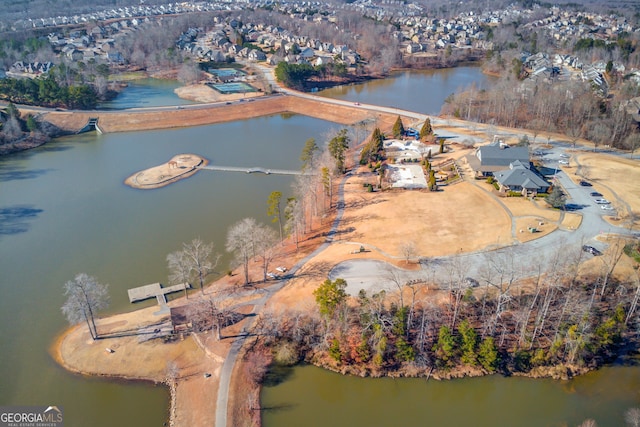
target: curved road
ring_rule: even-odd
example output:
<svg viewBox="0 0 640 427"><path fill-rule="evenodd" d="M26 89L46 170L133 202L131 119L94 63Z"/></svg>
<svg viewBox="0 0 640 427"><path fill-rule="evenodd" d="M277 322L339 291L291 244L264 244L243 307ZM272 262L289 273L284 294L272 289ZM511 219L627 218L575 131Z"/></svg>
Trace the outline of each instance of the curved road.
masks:
<svg viewBox="0 0 640 427"><path fill-rule="evenodd" d="M250 335L249 331L253 327L256 318L254 316L242 330L239 337L234 341L226 358L222 366L220 374L220 382L217 396L216 409L215 427L227 427L227 421L229 388L232 372L240 351L246 340ZM337 212L336 217L328 234L326 241L311 253L299 261L288 271L287 275L284 279L265 289L265 294L260 298L253 302L254 306L252 313L259 313L273 294L283 288L290 279L303 266L311 259L316 256L330 245L338 228L344 212L344 184L349 175L345 175L340 184L338 193Z"/></svg>

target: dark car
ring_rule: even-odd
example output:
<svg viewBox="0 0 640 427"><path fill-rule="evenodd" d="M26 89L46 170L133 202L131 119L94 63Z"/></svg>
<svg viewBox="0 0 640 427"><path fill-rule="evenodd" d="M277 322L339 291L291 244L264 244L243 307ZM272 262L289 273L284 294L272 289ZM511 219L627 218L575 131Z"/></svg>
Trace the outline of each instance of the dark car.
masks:
<svg viewBox="0 0 640 427"><path fill-rule="evenodd" d="M470 277L466 277L464 280L464 284L469 287L477 287L479 286L479 282L475 279Z"/></svg>
<svg viewBox="0 0 640 427"><path fill-rule="evenodd" d="M592 246L585 245L581 247L584 252L587 252L595 256L601 255L602 254L599 250Z"/></svg>
<svg viewBox="0 0 640 427"><path fill-rule="evenodd" d="M589 194L593 197L602 197L602 194L598 192L592 192Z"/></svg>
<svg viewBox="0 0 640 427"><path fill-rule="evenodd" d="M579 182L580 185L584 187L591 187L592 185L592 184L586 181L583 180Z"/></svg>

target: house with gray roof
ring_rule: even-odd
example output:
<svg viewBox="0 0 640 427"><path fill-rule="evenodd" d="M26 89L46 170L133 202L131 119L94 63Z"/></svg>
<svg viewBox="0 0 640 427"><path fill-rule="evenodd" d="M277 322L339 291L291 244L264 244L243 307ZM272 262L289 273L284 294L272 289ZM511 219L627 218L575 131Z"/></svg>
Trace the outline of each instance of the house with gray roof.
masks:
<svg viewBox="0 0 640 427"><path fill-rule="evenodd" d="M494 177L500 186L500 191L514 191L522 193L523 196L534 196L539 193L546 193L551 185L547 182L530 167L530 162L524 163L517 160L509 164L509 169L499 171L494 173Z"/></svg>
<svg viewBox="0 0 640 427"><path fill-rule="evenodd" d="M525 165L529 165L530 159L528 147L510 147L509 145L499 142L479 147L475 153L467 156L467 161L478 177L491 176L495 173L509 167L512 162L517 161Z"/></svg>

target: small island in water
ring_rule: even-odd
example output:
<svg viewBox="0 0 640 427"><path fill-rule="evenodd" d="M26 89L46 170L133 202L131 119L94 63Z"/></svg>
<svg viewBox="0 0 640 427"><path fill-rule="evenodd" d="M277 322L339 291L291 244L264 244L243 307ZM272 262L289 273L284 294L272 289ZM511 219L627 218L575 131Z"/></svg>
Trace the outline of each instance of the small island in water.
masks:
<svg viewBox="0 0 640 427"><path fill-rule="evenodd" d="M190 177L198 171L200 167L208 164L208 160L197 155L191 154L180 154L175 156L166 163L135 173L125 180L125 184L138 189L153 189L163 187L179 180Z"/></svg>

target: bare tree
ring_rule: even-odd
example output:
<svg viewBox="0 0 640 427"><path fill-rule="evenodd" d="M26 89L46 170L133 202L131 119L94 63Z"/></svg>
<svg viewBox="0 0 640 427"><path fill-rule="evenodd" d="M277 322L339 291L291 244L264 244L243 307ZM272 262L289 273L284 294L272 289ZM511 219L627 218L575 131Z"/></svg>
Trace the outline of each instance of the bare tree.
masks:
<svg viewBox="0 0 640 427"><path fill-rule="evenodd" d="M623 142L623 147L629 150L630 152L630 158L633 158L634 153L636 150L640 145L640 134L638 133L632 133L627 136Z"/></svg>
<svg viewBox="0 0 640 427"><path fill-rule="evenodd" d="M233 225L228 231L226 245L226 250L233 253L237 262L243 267L244 283L246 285L250 283L249 267L249 263L256 253L256 243L255 234L258 227L255 219L251 218L244 218Z"/></svg>
<svg viewBox="0 0 640 427"><path fill-rule="evenodd" d="M628 409L625 413L625 420L628 426L631 427L640 427L640 408L634 408L636 407Z"/></svg>
<svg viewBox="0 0 640 427"><path fill-rule="evenodd" d="M168 254L166 258L169 270L169 283L173 285L182 284L182 283L187 284L191 277L192 267L190 259L186 255L184 250L180 250ZM187 290L188 286L185 285L184 290L184 295L188 300L188 294Z"/></svg>
<svg viewBox="0 0 640 427"><path fill-rule="evenodd" d="M107 308L109 304L108 285L100 284L95 278L84 273L78 273L74 280L66 282L64 286L65 292L67 299L61 308L63 313L71 324L77 324L85 320L92 338L94 340L99 338L95 321L95 316L99 310Z"/></svg>
<svg viewBox="0 0 640 427"><path fill-rule="evenodd" d="M256 245L256 255L261 261L263 273L263 281L265 281L266 283L268 270L271 262L277 253L277 249L276 247L278 240L277 233L271 228L265 225L261 225L257 227L255 235Z"/></svg>
<svg viewBox="0 0 640 427"><path fill-rule="evenodd" d="M616 267L624 252L624 240L620 238L615 238L608 251L600 258L603 264L602 269L602 285L600 295L601 299L603 297L612 275Z"/></svg>
<svg viewBox="0 0 640 427"><path fill-rule="evenodd" d="M401 244L399 248L405 261L405 264L408 264L410 260L416 256L417 254L417 250L416 245L414 241L406 241Z"/></svg>
<svg viewBox="0 0 640 427"><path fill-rule="evenodd" d="M178 270L172 271L173 277L176 278L184 273L183 269L188 268L191 277L195 277L200 286L201 291L204 296L204 283L207 276L215 271L221 255L213 252L214 246L212 243L206 244L199 238L197 238L188 243L183 243L182 255L174 255L170 254L175 262L180 262L179 265L174 265ZM169 262L169 255L166 260ZM186 266L181 264L186 263Z"/></svg>

